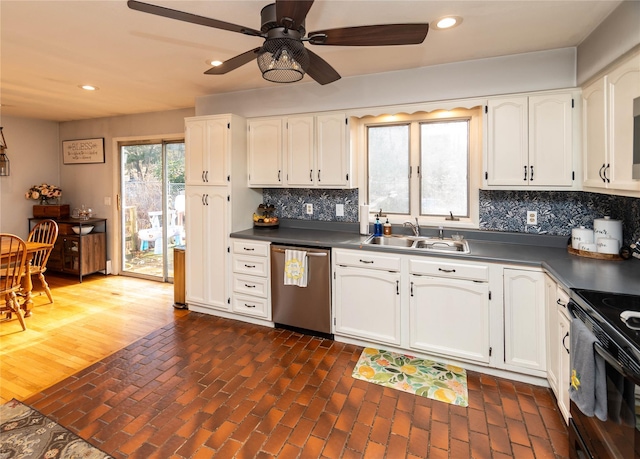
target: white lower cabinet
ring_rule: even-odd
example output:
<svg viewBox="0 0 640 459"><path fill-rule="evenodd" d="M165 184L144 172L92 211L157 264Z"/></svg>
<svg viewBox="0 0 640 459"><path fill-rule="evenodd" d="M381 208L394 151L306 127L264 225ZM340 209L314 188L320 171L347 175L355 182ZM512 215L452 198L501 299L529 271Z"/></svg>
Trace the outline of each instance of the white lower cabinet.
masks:
<svg viewBox="0 0 640 459"><path fill-rule="evenodd" d="M237 240L232 240L232 297L231 308L234 313L245 315L267 320L271 320L270 293L270 265L269 246L268 242Z"/></svg>
<svg viewBox="0 0 640 459"><path fill-rule="evenodd" d="M559 330L557 294L558 288L556 283L550 276L545 275L546 320L547 340L546 346L547 360L547 379L552 390L558 397L558 382L560 375L560 347L558 344L557 338Z"/></svg>
<svg viewBox="0 0 640 459"><path fill-rule="evenodd" d="M400 257L384 256L356 251L334 250L334 288L335 334L395 345L401 345L401 326Z"/></svg>
<svg viewBox="0 0 640 459"><path fill-rule="evenodd" d="M489 363L489 284L464 280L422 276L412 274L410 280L410 347L417 349L427 351L437 354L459 358L470 361Z"/></svg>
<svg viewBox="0 0 640 459"><path fill-rule="evenodd" d="M546 357L545 284L544 273L539 270L512 269L507 268L503 270L504 276L504 326L505 368L517 371L524 369L529 373L546 378Z"/></svg>
<svg viewBox="0 0 640 459"><path fill-rule="evenodd" d="M557 400L561 413L567 423L570 416L570 406L569 391L571 374L570 361L570 319L566 306L558 308L558 321L559 325L557 337L560 345L560 359L558 383L558 391Z"/></svg>
<svg viewBox="0 0 640 459"><path fill-rule="evenodd" d="M228 232L225 218L219 218L227 214L228 204L228 194L227 187L209 186L187 186L185 195L186 213L189 217L186 227L186 240L189 248L186 252L186 262L189 269L186 278L186 299L188 304L192 306L225 310L229 309L227 284L228 258L227 248L228 244Z"/></svg>

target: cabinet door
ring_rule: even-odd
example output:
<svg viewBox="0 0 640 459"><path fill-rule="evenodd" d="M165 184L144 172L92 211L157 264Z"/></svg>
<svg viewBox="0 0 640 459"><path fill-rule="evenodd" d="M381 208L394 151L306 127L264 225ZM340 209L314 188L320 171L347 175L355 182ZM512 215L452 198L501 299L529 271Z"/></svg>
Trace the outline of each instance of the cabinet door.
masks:
<svg viewBox="0 0 640 459"><path fill-rule="evenodd" d="M301 116L287 118L287 186L294 186L308 187L312 186L316 183L317 177L317 171L314 164L315 152L314 125L314 116Z"/></svg>
<svg viewBox="0 0 640 459"><path fill-rule="evenodd" d="M198 186L186 188L186 214L188 218L186 228L187 241L186 250L186 295L187 303L195 303L202 306L228 310L230 306L228 302L228 277L229 279L227 228L227 189L223 187Z"/></svg>
<svg viewBox="0 0 640 459"><path fill-rule="evenodd" d="M559 93L529 97L529 184L536 186L571 186L573 182L573 141L573 118L572 95Z"/></svg>
<svg viewBox="0 0 640 459"><path fill-rule="evenodd" d="M469 281L412 275L410 285L410 344L412 348L423 350L450 357L457 357L468 361L489 363L489 284Z"/></svg>
<svg viewBox="0 0 640 459"><path fill-rule="evenodd" d="M545 299L546 305L547 351L547 379L551 388L558 399L558 382L560 370L560 349L558 341L558 327L557 288L556 282L547 275L545 275Z"/></svg>
<svg viewBox="0 0 640 459"><path fill-rule="evenodd" d="M557 401L566 423L569 418L570 405L569 392L571 371L570 364L570 321L562 312L558 311L557 346L560 346L560 371L558 377L558 392Z"/></svg>
<svg viewBox="0 0 640 459"><path fill-rule="evenodd" d="M206 185L225 186L227 183L227 178L229 174L229 157L228 153L229 147L229 136L230 122L229 118L225 116L206 120L206 146L205 155L207 159L206 180Z"/></svg>
<svg viewBox="0 0 640 459"><path fill-rule="evenodd" d="M400 273L338 266L335 271L335 316L336 320L335 333L382 343L400 345L400 307L401 303L400 286Z"/></svg>
<svg viewBox="0 0 640 459"><path fill-rule="evenodd" d="M582 95L583 101L583 120L582 127L584 160L583 158L584 175L583 186L596 187L605 188L607 184L604 174L607 163L606 124L605 115L605 78L601 78L583 89Z"/></svg>
<svg viewBox="0 0 640 459"><path fill-rule="evenodd" d="M205 159L206 143L206 121L197 119L187 119L185 122L185 180L187 185L200 185L205 183L205 170L208 166Z"/></svg>
<svg viewBox="0 0 640 459"><path fill-rule="evenodd" d="M528 120L527 97L516 97L490 100L488 104L488 132L487 185L501 185L520 186L528 184L529 173L528 154Z"/></svg>
<svg viewBox="0 0 640 459"><path fill-rule="evenodd" d="M607 94L609 98L609 134L608 138L609 146L610 168L608 172L608 177L611 181L609 188L628 190L640 190L640 180L633 180L632 175L633 162L634 122L634 113L633 109L634 99L640 97L640 53L610 73L607 77Z"/></svg>
<svg viewBox="0 0 640 459"><path fill-rule="evenodd" d="M317 170L316 174L317 186L322 187L344 187L348 186L349 180L348 175L349 151L347 143L347 131L346 116L343 114L333 114L331 115L320 115L316 117L316 135L317 149L316 156Z"/></svg>
<svg viewBox="0 0 640 459"><path fill-rule="evenodd" d="M282 187L284 177L282 167L283 139L282 141L283 130L281 117L280 118L267 119L253 120L248 122L248 160L249 186L256 187Z"/></svg>
<svg viewBox="0 0 640 459"><path fill-rule="evenodd" d="M226 184L229 171L228 157L230 120L228 116L218 116L220 117L190 118L185 121L186 177L186 183L190 185L218 185L222 186Z"/></svg>
<svg viewBox="0 0 640 459"><path fill-rule="evenodd" d="M515 369L523 369L534 370L529 373L546 376L546 355L545 344L546 340L545 325L545 299L544 276L543 272L513 269L504 269L505 355L505 363Z"/></svg>

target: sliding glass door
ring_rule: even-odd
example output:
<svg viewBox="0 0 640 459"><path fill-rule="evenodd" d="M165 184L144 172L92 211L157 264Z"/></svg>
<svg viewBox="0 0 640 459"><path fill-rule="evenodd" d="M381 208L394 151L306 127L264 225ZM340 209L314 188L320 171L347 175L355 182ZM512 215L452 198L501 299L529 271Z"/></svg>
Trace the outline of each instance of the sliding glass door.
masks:
<svg viewBox="0 0 640 459"><path fill-rule="evenodd" d="M173 278L173 247L185 245L184 220L184 173L185 159L184 140L178 141L164 141L120 143L121 172L120 215L122 274L155 279L170 282Z"/></svg>

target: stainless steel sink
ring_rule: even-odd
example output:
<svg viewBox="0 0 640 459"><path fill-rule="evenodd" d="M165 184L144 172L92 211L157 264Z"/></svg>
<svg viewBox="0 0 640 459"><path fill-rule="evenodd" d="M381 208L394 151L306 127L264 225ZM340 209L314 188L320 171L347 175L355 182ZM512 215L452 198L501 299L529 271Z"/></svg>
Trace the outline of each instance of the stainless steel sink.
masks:
<svg viewBox="0 0 640 459"><path fill-rule="evenodd" d="M415 241L413 248L433 251L446 252L469 253L470 251L467 241L456 241L448 239L428 238L430 239L420 239Z"/></svg>
<svg viewBox="0 0 640 459"><path fill-rule="evenodd" d="M405 247L409 248L414 244L414 240L401 236L397 236L393 235L391 236L372 236L365 241L365 244L386 246Z"/></svg>
<svg viewBox="0 0 640 459"><path fill-rule="evenodd" d="M434 237L435 238L395 235L390 236L370 236L363 244L403 248L428 251L451 253L470 253L469 243L465 240L460 241L447 238L442 239Z"/></svg>

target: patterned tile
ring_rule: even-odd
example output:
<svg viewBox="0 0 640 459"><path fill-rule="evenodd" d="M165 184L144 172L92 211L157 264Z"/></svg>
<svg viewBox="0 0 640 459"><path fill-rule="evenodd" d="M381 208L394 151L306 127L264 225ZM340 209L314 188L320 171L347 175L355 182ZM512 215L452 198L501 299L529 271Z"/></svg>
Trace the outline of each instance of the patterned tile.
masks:
<svg viewBox="0 0 640 459"><path fill-rule="evenodd" d="M636 198L584 192L542 191L487 191L481 190L479 198L480 230L570 236L572 228L580 226L593 228L593 220L607 215L623 221L623 237L625 245L640 240L640 199ZM263 203L273 204L276 209L275 213L282 218L291 219L354 223L358 221L358 190L298 189L263 189ZM538 225L525 225L525 216L527 210L536 210L538 214ZM344 217L335 217L335 204L344 204ZM304 210L305 203L313 203L314 210L313 215L307 215Z"/></svg>

